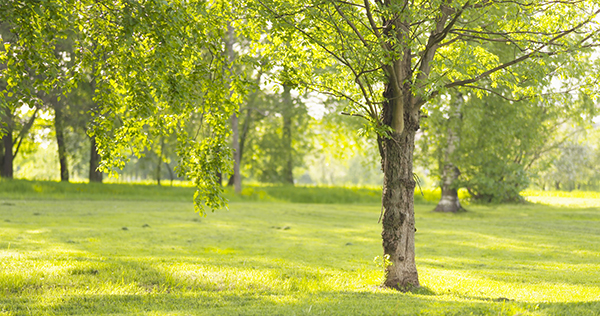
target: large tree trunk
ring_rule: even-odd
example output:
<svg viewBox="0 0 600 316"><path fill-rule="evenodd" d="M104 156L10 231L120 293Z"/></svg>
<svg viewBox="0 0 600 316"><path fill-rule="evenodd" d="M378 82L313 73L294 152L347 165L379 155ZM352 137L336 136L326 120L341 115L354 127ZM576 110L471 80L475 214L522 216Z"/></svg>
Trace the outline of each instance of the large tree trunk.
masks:
<svg viewBox="0 0 600 316"><path fill-rule="evenodd" d="M8 178L13 179L13 159L14 161L13 152L13 136L11 128L7 129L5 134L2 138L4 153L2 161L1 171L0 176L3 178Z"/></svg>
<svg viewBox="0 0 600 316"><path fill-rule="evenodd" d="M102 183L103 179L102 172L98 170L99 165L100 161L100 155L99 155L95 139L93 136L90 140L91 141L90 148L90 156L89 179L90 182L97 182Z"/></svg>
<svg viewBox="0 0 600 316"><path fill-rule="evenodd" d="M58 152L60 168L60 175L61 181L69 182L69 176L66 146L64 134L64 119L62 109L59 105L55 104L54 108L55 112L55 118L54 122L56 138L57 143L58 147Z"/></svg>
<svg viewBox="0 0 600 316"><path fill-rule="evenodd" d="M447 138L447 142L444 154L443 160L440 165L442 166L441 189L442 193L440 201L434 210L434 212L449 212L454 213L462 211L466 211L462 207L459 200L456 187L454 185L460 175L460 171L453 163L453 158L460 139L459 133L461 118L461 106L463 102L463 98L461 93L457 93L454 100L450 103L451 106L448 121Z"/></svg>
<svg viewBox="0 0 600 316"><path fill-rule="evenodd" d="M291 96L291 86L284 84L283 87L282 99L283 103L283 109L282 113L283 119L282 136L282 140L285 152L285 162L283 168L283 179L284 183L294 185L293 174L292 135L291 137L293 109L293 102Z"/></svg>
<svg viewBox="0 0 600 316"><path fill-rule="evenodd" d="M388 85L384 95L388 101L384 104L383 123L393 128L387 137L379 137L378 141L382 160L382 166L384 174L382 204L383 208L382 233L384 256L389 261L386 267L386 275L384 286L404 291L420 286L415 261L415 244L414 191L416 184L413 173L413 155L415 144L415 135L419 127L419 112L417 108L409 107L412 103L410 85L402 86L403 92L398 92L398 85Z"/></svg>
<svg viewBox="0 0 600 316"><path fill-rule="evenodd" d="M416 130L412 128L406 128L402 134L395 133L388 139L383 140L383 149L384 155L383 160L384 172L383 195L382 203L384 211L382 224L384 229L382 233L384 254L390 265L386 266L386 279L384 283L386 287L395 288L401 290L407 290L413 287L419 286L418 275L416 270L414 241L415 233L414 202L414 196L415 182L413 176L413 162L414 140Z"/></svg>

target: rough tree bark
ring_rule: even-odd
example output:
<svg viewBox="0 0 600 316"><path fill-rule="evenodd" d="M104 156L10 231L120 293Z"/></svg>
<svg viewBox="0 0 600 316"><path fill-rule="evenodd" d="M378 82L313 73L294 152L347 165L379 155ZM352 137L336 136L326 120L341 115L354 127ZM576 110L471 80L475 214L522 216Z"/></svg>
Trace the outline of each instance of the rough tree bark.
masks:
<svg viewBox="0 0 600 316"><path fill-rule="evenodd" d="M95 182L102 183L103 179L102 172L98 170L99 164L101 159L97 148L95 137L90 137L90 155L89 178L89 182Z"/></svg>
<svg viewBox="0 0 600 316"><path fill-rule="evenodd" d="M283 180L285 184L294 184L293 173L292 136L291 136L293 109L293 101L291 97L291 88L289 85L283 84L282 103L283 108L282 113L283 120L282 133L282 140L285 152L285 163L283 167Z"/></svg>
<svg viewBox="0 0 600 316"><path fill-rule="evenodd" d="M455 213L466 210L461 205L457 193L457 189L454 185L460 175L460 171L453 162L453 156L460 141L459 128L461 117L461 106L463 102L463 98L461 93L456 93L455 100L451 100L449 117L447 121L448 125L447 134L447 142L443 159L440 164L442 169L441 180L441 198L433 212L448 212Z"/></svg>
<svg viewBox="0 0 600 316"><path fill-rule="evenodd" d="M412 101L411 93L404 87L404 91L400 92L388 83L386 91L386 102L384 106L383 119L384 124L392 127L393 131L386 137L379 137L380 150L384 175L382 204L383 212L382 224L383 228L382 234L384 254L389 263L386 267L384 286L404 291L420 285L416 268L414 243L415 233L414 202L414 191L416 183L413 174L413 156L416 132L419 128L419 115L418 108L410 106Z"/></svg>
<svg viewBox="0 0 600 316"><path fill-rule="evenodd" d="M55 103L54 106L55 114L55 118L54 122L56 138L57 143L58 147L58 152L60 168L60 175L61 181L69 182L69 176L66 145L64 134L64 118L62 109L61 105Z"/></svg>

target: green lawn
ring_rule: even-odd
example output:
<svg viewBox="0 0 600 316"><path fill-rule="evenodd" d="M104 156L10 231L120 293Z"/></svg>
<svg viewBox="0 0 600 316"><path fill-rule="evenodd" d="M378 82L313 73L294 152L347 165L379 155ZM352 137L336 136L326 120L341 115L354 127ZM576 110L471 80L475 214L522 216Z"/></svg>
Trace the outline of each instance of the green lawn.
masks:
<svg viewBox="0 0 600 316"><path fill-rule="evenodd" d="M432 205L422 204L416 206L417 232L417 263L423 287L411 293L400 293L379 288L383 275L376 257L381 255L379 215L381 206L374 204L309 204L270 202L233 202L228 211L219 211L202 218L194 213L190 202L149 197L146 201L105 199L49 198L11 198L10 194L0 194L0 315L61 315L84 314L163 315L530 315L600 315L600 208L547 207L543 205L469 206L469 212L456 215L431 213Z"/></svg>

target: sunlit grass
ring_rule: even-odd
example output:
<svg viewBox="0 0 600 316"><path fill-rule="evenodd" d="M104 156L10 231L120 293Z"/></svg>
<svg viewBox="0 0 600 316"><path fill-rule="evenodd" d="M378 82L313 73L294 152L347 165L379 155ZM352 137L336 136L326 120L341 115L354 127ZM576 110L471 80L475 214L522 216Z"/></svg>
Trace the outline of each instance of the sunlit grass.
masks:
<svg viewBox="0 0 600 316"><path fill-rule="evenodd" d="M600 192L574 191L554 191L532 190L526 190L520 193L528 201L533 203L557 206L578 207L600 207Z"/></svg>
<svg viewBox="0 0 600 316"><path fill-rule="evenodd" d="M527 189L522 192L522 196L535 197L550 197L573 198L581 198L596 199L600 199L600 192L580 191L551 191L539 190Z"/></svg>
<svg viewBox="0 0 600 316"><path fill-rule="evenodd" d="M381 255L380 225L377 221L381 210L378 204L354 205L233 202L229 211L218 211L203 218L193 213L191 202L166 201L64 200L15 200L2 197L0 201L0 315L88 314L203 315L387 315L597 315L600 311L600 211L595 208L560 208L537 205L469 206L469 212L456 215L432 213L433 204L416 205L417 237L417 263L423 288L410 293L401 293L379 288L384 274L374 258Z"/></svg>

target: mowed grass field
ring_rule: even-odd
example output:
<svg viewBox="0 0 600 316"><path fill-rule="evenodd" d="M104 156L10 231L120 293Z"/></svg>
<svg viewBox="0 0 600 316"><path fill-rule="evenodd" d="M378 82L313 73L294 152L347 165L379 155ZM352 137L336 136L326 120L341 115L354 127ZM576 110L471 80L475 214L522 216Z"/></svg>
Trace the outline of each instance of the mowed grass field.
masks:
<svg viewBox="0 0 600 316"><path fill-rule="evenodd" d="M249 201L232 202L230 208L201 217L193 212L191 201L182 201L168 188L150 188L152 195L145 199L142 189L132 189L131 200L110 198L110 192L93 199L93 192L79 196L68 194L56 196L43 195L48 189L41 183L39 194L0 192L0 315L600 315L600 207L559 207L529 204L485 206L469 205L468 212L454 215L432 213L433 204L416 204L416 237L417 263L422 287L412 292L402 293L379 288L382 280L380 227L378 223L381 207L378 203L320 204ZM318 194L327 194L327 189L320 189Z"/></svg>

